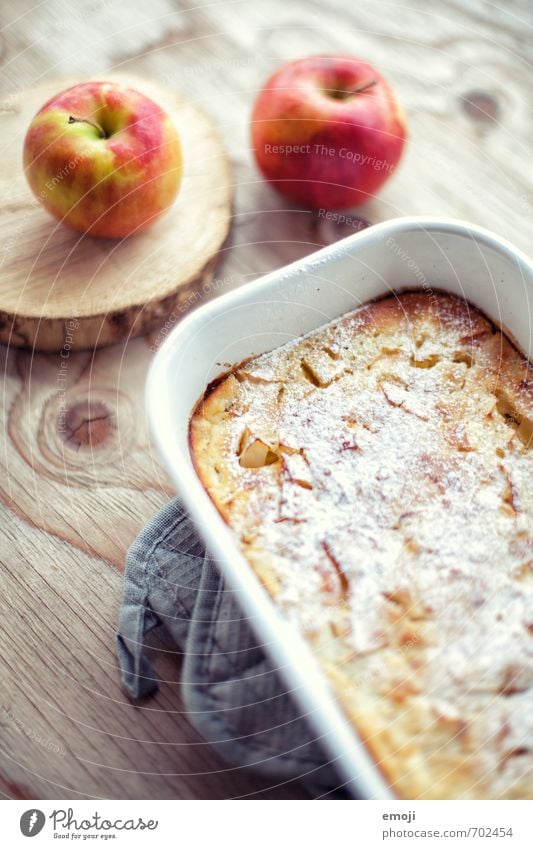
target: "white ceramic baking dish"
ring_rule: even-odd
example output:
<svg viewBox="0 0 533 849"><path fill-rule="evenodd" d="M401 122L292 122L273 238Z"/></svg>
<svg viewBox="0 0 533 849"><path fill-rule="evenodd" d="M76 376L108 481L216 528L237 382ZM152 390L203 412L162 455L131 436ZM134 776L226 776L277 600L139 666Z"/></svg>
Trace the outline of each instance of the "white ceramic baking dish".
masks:
<svg viewBox="0 0 533 849"><path fill-rule="evenodd" d="M232 534L209 499L192 466L188 442L188 427L191 410L208 383L232 364L274 348L317 327L378 296L404 288L436 288L464 296L510 333L526 355L532 357L533 309L533 265L521 252L491 233L461 222L404 217L377 225L315 253L306 258L214 300L185 318L170 334L155 357L148 378L146 401L151 433L164 464L207 545L231 585L239 591L244 611L324 746L334 760L340 777L352 794L371 799L393 798L390 789L334 698L306 643L277 609L236 546Z"/></svg>

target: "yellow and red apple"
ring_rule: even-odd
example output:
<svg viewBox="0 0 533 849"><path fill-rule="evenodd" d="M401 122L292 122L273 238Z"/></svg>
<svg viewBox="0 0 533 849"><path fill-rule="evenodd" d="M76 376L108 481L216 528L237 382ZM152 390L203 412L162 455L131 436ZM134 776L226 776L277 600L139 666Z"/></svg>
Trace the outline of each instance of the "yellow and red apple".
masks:
<svg viewBox="0 0 533 849"><path fill-rule="evenodd" d="M47 101L34 117L25 137L23 159L26 176L34 195L53 216L69 227L93 236L116 238L138 232L155 221L173 202L179 190L182 172L182 152L177 132L167 113L151 99L130 87L111 82L86 82L71 87Z"/></svg>
<svg viewBox="0 0 533 849"><path fill-rule="evenodd" d="M379 72L365 61L350 55L312 57L287 63L269 78L256 100L252 116L252 142L256 161L262 173L280 192L293 201L312 208L341 209L358 205L372 197L392 174L402 154L407 136L405 118L391 88Z"/></svg>

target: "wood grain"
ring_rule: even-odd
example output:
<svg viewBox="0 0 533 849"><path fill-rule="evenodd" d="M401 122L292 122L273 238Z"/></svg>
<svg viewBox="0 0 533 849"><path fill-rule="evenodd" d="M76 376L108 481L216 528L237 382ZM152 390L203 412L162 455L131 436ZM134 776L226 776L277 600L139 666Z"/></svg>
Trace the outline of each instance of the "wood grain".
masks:
<svg viewBox="0 0 533 849"><path fill-rule="evenodd" d="M185 169L177 200L164 216L147 230L123 240L96 239L71 231L50 217L31 193L20 165L24 135L35 113L50 97L77 82L76 78L53 80L19 92L16 103L0 102L0 136L4 141L0 166L0 192L4 201L0 210L0 232L4 247L0 269L0 342L47 351L59 351L66 343L72 351L105 346L146 333L157 327L196 290L213 278L214 259L227 235L232 207L229 165L217 133L210 120L190 102L171 91L134 76L111 74L106 76L143 92L165 108L180 133Z"/></svg>
<svg viewBox="0 0 533 849"><path fill-rule="evenodd" d="M531 83L531 8L527 0L513 0L501 6L479 0L412 0L408 5L380 0L355 4L347 0L252 3L226 2L201 7L172 0L153 0L149 3L97 0L72 4L56 0L34 7L32 0L4 0L0 10L0 88L4 103L14 108L23 89L60 76L94 76L113 72L143 76L187 96L213 119L233 162L235 197L232 233L213 278L184 301L158 332L93 354L68 352L66 370L59 354L36 354L4 348L0 488L1 632L0 637L1 701L16 718L0 713L0 792L7 797L220 798L244 795L289 797L306 795L300 786L265 790L266 783L225 767L198 739L179 710L179 659L158 646L153 651L158 672L165 681L155 701L132 707L121 693L113 643L121 592L121 570L125 550L146 519L169 498L170 487L150 447L145 427L142 392L149 361L171 326L188 309L357 229L364 220L372 223L402 214L451 215L490 228L530 253L533 200ZM314 52L353 52L374 62L392 82L409 116L410 140L407 155L383 193L347 219L330 220L282 201L257 175L249 147L249 116L253 98L268 74L284 61ZM37 734L65 750L62 756L36 741Z"/></svg>

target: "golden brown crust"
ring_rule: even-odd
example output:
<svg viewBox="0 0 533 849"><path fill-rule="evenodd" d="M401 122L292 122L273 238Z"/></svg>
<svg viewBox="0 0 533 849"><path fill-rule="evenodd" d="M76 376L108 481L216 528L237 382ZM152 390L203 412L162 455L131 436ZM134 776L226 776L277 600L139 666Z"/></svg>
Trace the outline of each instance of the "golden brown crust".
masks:
<svg viewBox="0 0 533 849"><path fill-rule="evenodd" d="M282 348L241 365L207 392L190 421L191 452L200 478L267 590L308 638L343 707L399 795L409 798L533 798L533 613L533 369L507 338L473 307L451 295L423 292L392 296L370 304Z"/></svg>

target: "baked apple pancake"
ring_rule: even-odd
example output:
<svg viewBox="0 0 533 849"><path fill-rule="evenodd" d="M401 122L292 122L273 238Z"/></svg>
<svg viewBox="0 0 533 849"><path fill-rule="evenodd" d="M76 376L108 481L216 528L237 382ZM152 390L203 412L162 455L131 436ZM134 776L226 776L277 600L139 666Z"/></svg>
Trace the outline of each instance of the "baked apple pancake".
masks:
<svg viewBox="0 0 533 849"><path fill-rule="evenodd" d="M404 798L533 798L533 369L509 339L474 307L450 294L427 292L397 294L368 304L276 350L244 362L210 386L194 411L190 427L191 451L198 474L254 571L286 616L304 633L345 711L396 793Z"/></svg>

